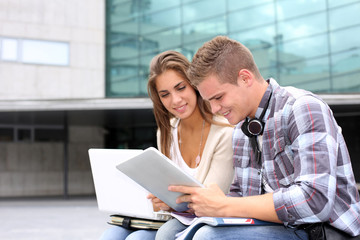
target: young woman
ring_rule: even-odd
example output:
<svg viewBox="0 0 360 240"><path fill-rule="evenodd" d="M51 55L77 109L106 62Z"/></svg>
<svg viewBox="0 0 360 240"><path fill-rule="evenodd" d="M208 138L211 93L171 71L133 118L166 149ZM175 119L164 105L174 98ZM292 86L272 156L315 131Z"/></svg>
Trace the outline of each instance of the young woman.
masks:
<svg viewBox="0 0 360 240"><path fill-rule="evenodd" d="M157 137L158 148L161 152L172 160L185 171L197 179L204 184L217 183L226 194L228 191L233 178L234 170L232 156L232 137L233 127L222 117L212 114L209 106L201 97L198 91L191 86L186 74L186 72L190 64L186 57L175 51L166 51L154 57L151 62L148 86L148 92L150 97L153 102L154 113L158 128ZM140 230L134 231L115 226L105 232L101 239L154 239L157 231L145 230ZM165 203L150 194L155 210L171 210ZM178 230L173 228L173 229L174 233ZM175 220L170 220L167 224Z"/></svg>

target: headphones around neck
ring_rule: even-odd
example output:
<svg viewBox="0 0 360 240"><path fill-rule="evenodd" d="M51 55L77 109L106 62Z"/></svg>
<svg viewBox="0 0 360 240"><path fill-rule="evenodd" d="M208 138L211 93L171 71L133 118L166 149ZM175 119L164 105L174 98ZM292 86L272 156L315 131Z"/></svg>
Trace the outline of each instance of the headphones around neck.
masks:
<svg viewBox="0 0 360 240"><path fill-rule="evenodd" d="M269 104L272 94L272 92L271 91L267 102L259 118L254 118L250 120L249 121L247 117L245 121L242 125L241 128L241 129L245 135L251 138L252 137L260 135L263 133L265 123L263 122L263 118L265 114Z"/></svg>

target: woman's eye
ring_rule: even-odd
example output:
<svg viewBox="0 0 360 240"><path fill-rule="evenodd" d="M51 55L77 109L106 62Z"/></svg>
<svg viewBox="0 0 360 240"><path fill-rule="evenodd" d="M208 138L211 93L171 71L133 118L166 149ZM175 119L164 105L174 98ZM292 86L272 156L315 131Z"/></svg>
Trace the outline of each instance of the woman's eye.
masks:
<svg viewBox="0 0 360 240"><path fill-rule="evenodd" d="M185 86L181 86L183 87L179 87L178 90L179 91L181 91L185 89L187 87Z"/></svg>
<svg viewBox="0 0 360 240"><path fill-rule="evenodd" d="M163 98L167 97L169 94L170 93L164 93L166 94L161 94L160 97Z"/></svg>

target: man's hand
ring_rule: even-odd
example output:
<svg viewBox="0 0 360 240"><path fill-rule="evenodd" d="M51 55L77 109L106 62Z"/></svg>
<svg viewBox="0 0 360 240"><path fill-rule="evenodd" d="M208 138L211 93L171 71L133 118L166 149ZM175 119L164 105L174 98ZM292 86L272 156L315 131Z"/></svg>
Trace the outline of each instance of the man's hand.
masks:
<svg viewBox="0 0 360 240"><path fill-rule="evenodd" d="M188 207L198 216L204 216L221 217L225 216L222 210L224 209L227 198L220 188L216 184L212 184L203 188L196 187L176 186L169 186L169 190L171 191L184 193L185 195L180 196L177 200L176 203L188 202Z"/></svg>

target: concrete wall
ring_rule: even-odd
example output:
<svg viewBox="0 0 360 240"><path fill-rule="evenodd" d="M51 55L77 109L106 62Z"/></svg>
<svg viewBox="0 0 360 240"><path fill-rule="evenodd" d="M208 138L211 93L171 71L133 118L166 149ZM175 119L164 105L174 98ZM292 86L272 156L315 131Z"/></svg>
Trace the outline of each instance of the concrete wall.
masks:
<svg viewBox="0 0 360 240"><path fill-rule="evenodd" d="M7 143L1 142L0 147L0 197L43 196L60 196L64 194L64 144L60 142L48 143L41 142L25 143ZM95 127L69 126L69 159L68 194L73 195L94 194L94 188L87 149L93 147L103 147L104 143L103 132L103 128Z"/></svg>
<svg viewBox="0 0 360 240"><path fill-rule="evenodd" d="M68 42L70 47L70 66L52 66L0 61L0 100L57 99L103 98L105 93L104 65L105 35L105 0L99 0L11 0L0 0L0 37L5 37Z"/></svg>

